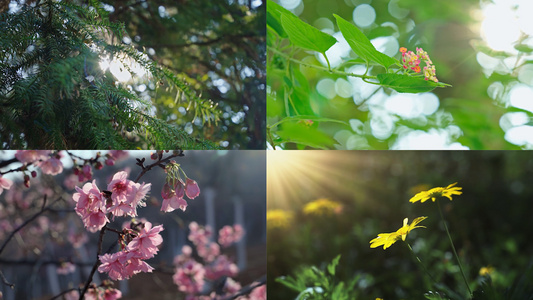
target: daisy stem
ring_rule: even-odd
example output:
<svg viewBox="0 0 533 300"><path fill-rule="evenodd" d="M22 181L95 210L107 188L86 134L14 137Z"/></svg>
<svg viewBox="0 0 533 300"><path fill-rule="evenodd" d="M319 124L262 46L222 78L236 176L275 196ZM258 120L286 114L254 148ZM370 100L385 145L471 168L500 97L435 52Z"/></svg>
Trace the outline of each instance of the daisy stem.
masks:
<svg viewBox="0 0 533 300"><path fill-rule="evenodd" d="M442 220L448 237L454 254L457 260L461 273L470 295L472 298L472 292L470 288L467 280L462 266L458 255L452 239L449 231L441 208L439 199L437 197L437 207L438 205L440 215Z"/></svg>
<svg viewBox="0 0 533 300"><path fill-rule="evenodd" d="M413 255L427 275L428 275L435 285L436 284L437 284L436 280L434 278L429 272L428 270L417 255L416 255L414 251L408 242L406 242L407 245Z"/></svg>

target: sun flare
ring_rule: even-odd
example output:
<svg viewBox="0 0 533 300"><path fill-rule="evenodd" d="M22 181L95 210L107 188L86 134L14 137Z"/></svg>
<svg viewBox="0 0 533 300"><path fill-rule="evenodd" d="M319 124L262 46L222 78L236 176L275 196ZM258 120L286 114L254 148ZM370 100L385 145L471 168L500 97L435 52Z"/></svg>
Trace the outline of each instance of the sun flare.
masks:
<svg viewBox="0 0 533 300"><path fill-rule="evenodd" d="M307 202L323 197L329 197L333 194L337 196L344 196L352 195L353 187L350 183L350 177L345 175L349 166L354 165L353 156L347 151L313 151L279 151L267 151L267 208L272 209L278 208L285 209L290 209L291 207L300 206Z"/></svg>

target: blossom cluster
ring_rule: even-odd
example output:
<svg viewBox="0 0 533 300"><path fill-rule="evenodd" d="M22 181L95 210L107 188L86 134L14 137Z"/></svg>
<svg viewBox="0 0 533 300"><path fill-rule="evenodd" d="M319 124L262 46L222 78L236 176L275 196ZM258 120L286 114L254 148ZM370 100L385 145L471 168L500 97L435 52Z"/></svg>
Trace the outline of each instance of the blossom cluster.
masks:
<svg viewBox="0 0 533 300"><path fill-rule="evenodd" d="M76 187L77 193L74 193L73 199L76 203L75 211L82 219L85 226L89 231L94 232L101 230L108 221L109 223L108 214L115 216L126 216L137 217L137 206L145 206L143 200L151 188L151 184L139 184L127 179L127 172L121 171L114 175L110 183L108 184L106 192L101 192L97 186L95 180L91 183L86 183L82 188Z"/></svg>
<svg viewBox="0 0 533 300"><path fill-rule="evenodd" d="M112 283L106 280L99 286L92 284L87 291L84 296L84 300L116 300L121 298L122 294L120 290L113 288ZM80 296L78 290L74 290L64 295L64 300L78 300Z"/></svg>
<svg viewBox="0 0 533 300"><path fill-rule="evenodd" d="M110 279L115 280L120 280L127 279L136 274L142 272L152 272L153 268L144 261L155 256L159 250L158 246L163 242L160 232L164 230L163 225L154 226L149 222L144 223L134 227L140 230L130 229L125 229L128 236L134 236L121 251L111 254L105 254L98 257L101 263L97 270L101 273L107 272Z"/></svg>
<svg viewBox="0 0 533 300"><path fill-rule="evenodd" d="M227 225L222 228L219 230L219 234L218 243L223 247L228 247L234 243L235 243L241 240L244 234L244 230L241 225L237 224L233 225L235 226L231 226Z"/></svg>
<svg viewBox="0 0 533 300"><path fill-rule="evenodd" d="M428 55L426 51L421 48L416 47L416 53L412 51L407 51L406 47L401 47L400 51L402 54L402 64L404 69L413 71L416 73L420 73L422 70L420 64L422 59L426 65L423 69L424 73L424 80L431 80L438 83L438 79L436 77L436 69Z"/></svg>
<svg viewBox="0 0 533 300"><path fill-rule="evenodd" d="M181 180L177 180L176 184L172 187L168 182L164 184L163 188L161 193L163 200L161 211L168 212L174 211L176 209L180 209L183 211L185 211L188 205L187 201L184 198L185 194L191 200L195 198L199 195L200 191L196 181L187 178L185 184Z"/></svg>
<svg viewBox="0 0 533 300"><path fill-rule="evenodd" d="M220 245L211 241L213 233L212 229L208 226L199 226L195 221L189 224L190 232L188 238L196 248L197 255L202 259L203 264L197 261L193 256L193 249L187 245L183 246L182 253L175 258L174 263L176 267L173 279L179 290L187 294L187 299L200 299L195 294L201 293L204 289L207 281L215 281L223 277L229 277L225 280L223 291L227 296L233 294L241 289L241 285L230 278L237 275L239 271L238 267L225 255L220 253ZM223 241L223 247L227 247L233 243L237 242L242 238L244 231L240 225L226 226L219 231L219 240ZM214 296L207 299L217 299Z"/></svg>

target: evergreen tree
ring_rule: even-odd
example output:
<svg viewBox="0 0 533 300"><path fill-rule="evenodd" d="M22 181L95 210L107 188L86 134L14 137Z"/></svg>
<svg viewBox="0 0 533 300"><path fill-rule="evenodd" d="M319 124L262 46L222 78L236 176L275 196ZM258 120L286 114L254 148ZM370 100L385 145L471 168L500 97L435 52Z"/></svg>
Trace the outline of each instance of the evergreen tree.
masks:
<svg viewBox="0 0 533 300"><path fill-rule="evenodd" d="M58 1L46 0L29 2L16 7L16 12L5 10L0 16L0 124L1 148L8 149L22 148L87 149L123 148L194 149L217 148L213 143L193 137L170 122L156 118L150 97L136 86L117 80L108 67L105 71L102 65L113 64L116 72L130 72L136 81L153 90L174 88L178 91L177 100L186 102L189 109L195 112L194 116L203 123L213 124L219 122L219 109L212 101L201 99L188 83L166 68L156 64L145 54L122 41L127 38L123 24L109 21L109 13L99 1L91 1L81 4L70 1Z"/></svg>

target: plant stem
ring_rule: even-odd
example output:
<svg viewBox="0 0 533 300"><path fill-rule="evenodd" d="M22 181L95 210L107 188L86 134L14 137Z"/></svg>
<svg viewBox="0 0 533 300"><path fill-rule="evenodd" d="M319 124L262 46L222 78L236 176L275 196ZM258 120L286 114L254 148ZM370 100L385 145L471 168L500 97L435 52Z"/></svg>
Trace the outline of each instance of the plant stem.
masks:
<svg viewBox="0 0 533 300"><path fill-rule="evenodd" d="M422 268L425 272L430 278L433 282L435 284L437 284L436 280L434 278L429 272L428 270L417 255L416 255L414 251L408 242L405 242L408 247L415 258L421 266Z"/></svg>
<svg viewBox="0 0 533 300"><path fill-rule="evenodd" d="M268 50L269 50L285 58L286 59L304 66L314 68L316 69L330 72L334 74L348 76L357 77L365 79L377 79L377 77L375 76L363 75L351 73L335 70L331 70L328 68L304 62L300 60L295 59L288 55L270 46L267 46Z"/></svg>
<svg viewBox="0 0 533 300"><path fill-rule="evenodd" d="M439 199L437 197L437 204L441 218L443 223L452 248L454 254L457 260L463 279L466 285L470 295L471 298L472 296L472 292L470 288L467 280L462 266L458 255L452 239L450 234L441 208Z"/></svg>

